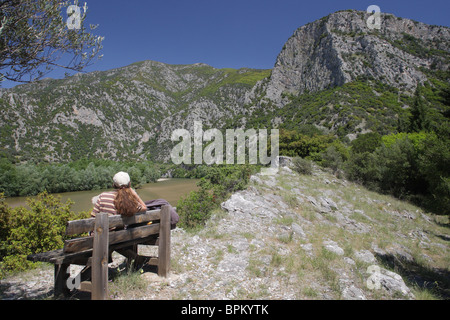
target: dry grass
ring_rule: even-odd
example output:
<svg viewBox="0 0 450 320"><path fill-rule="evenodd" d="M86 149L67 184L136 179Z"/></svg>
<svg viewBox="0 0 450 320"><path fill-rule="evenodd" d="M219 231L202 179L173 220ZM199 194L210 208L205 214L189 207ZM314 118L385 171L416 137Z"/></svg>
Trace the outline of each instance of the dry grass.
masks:
<svg viewBox="0 0 450 320"><path fill-rule="evenodd" d="M400 247L414 258L412 263L404 263L401 268L379 260L383 267L401 274L406 283L412 290L417 299L438 299L450 289L449 279L444 277L450 275L450 263L448 241L450 237L448 217L433 215L416 206L389 196L376 193L354 183L336 179L333 175L316 170L314 175L296 175L296 177L282 175L277 178L277 186L272 188L262 188L255 185L261 193L274 193L281 196L298 218L287 217L278 219L276 223L288 226L295 222L301 225L308 234L308 242L313 246L312 255L308 255L305 250L299 248L300 243L286 236L279 237L278 241L290 247L291 255L281 263L287 273L296 275L298 279L299 297L314 298L323 298L323 289L318 288L317 282L328 285L328 293L334 299L339 299L341 290L338 283L339 273L347 273L352 275L352 279L369 299L387 299L392 298L380 291L375 292L366 288L368 264L360 262L354 256L355 252L362 250L373 251L374 246L384 250ZM318 213L316 209L304 196L311 196L317 199L325 195L339 205L339 209L346 207L351 211L349 218L357 222L368 225L371 231L367 233L352 233L338 226L336 218L331 215ZM346 253L340 257L322 248L324 239L334 240ZM419 284L415 280L422 276L437 281L435 287ZM355 265L350 265L344 261L344 256L355 260ZM406 214L412 214L413 218L406 218ZM301 224L305 220L312 223ZM302 195L297 194L299 189ZM435 289L440 286L445 288Z"/></svg>

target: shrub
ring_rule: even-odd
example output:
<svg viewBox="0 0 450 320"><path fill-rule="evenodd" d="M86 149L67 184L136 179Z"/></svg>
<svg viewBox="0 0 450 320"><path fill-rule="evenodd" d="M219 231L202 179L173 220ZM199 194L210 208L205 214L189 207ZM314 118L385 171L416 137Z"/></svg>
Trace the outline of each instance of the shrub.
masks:
<svg viewBox="0 0 450 320"><path fill-rule="evenodd" d="M369 152L363 152L361 153L352 153L348 162L344 166L345 173L348 179L365 185L370 188L379 191L380 171L376 164L376 159L374 154Z"/></svg>
<svg viewBox="0 0 450 320"><path fill-rule="evenodd" d="M285 130L281 130L280 135L279 149L281 155L289 156L294 157L294 156L307 157L315 153L319 153L325 150L335 139L332 135L317 135L311 136L305 135L300 133L295 130L289 131Z"/></svg>
<svg viewBox="0 0 450 320"><path fill-rule="evenodd" d="M0 199L1 203L0 208L1 213L0 218L0 227L1 231L0 248L1 255L0 270L2 277L6 271L13 270L17 271L24 270L34 265L26 260L26 256L33 253L44 252L57 249L62 248L66 238L65 231L67 221L83 218L87 217L88 213L77 214L70 210L73 202L69 200L65 203L61 203L61 197L57 197L44 192L33 199L28 199L27 204L30 209L24 207L10 208L4 203L4 198Z"/></svg>
<svg viewBox="0 0 450 320"><path fill-rule="evenodd" d="M391 194L399 198L406 198L438 214L449 214L450 200L450 147L448 136L444 133L439 134L419 132L420 133L403 133L387 135L381 138L382 144L372 152L357 152L353 151L349 160L345 165L345 169L348 179L362 183L373 190Z"/></svg>
<svg viewBox="0 0 450 320"><path fill-rule="evenodd" d="M371 133L362 134L357 137L357 139L353 140L351 144L352 151L355 153L372 152L376 150L377 148L381 146L381 137L378 133L374 132L369 132Z"/></svg>
<svg viewBox="0 0 450 320"><path fill-rule="evenodd" d="M342 169L344 162L349 158L349 154L348 150L343 143L336 139L325 151L320 154L320 159L318 160L321 165L325 167L331 168L335 173Z"/></svg>
<svg viewBox="0 0 450 320"><path fill-rule="evenodd" d="M180 216L180 220L179 225L185 228L192 229L203 225L208 220L213 209L217 207L216 200L213 193L209 189L209 184L203 177L198 184L201 190L195 191L191 191L187 196L180 199L177 204L177 211Z"/></svg>
<svg viewBox="0 0 450 320"><path fill-rule="evenodd" d="M420 144L414 135L411 140L407 134L383 136L383 144L373 152L353 153L351 158L346 167L346 172L349 179L362 183L374 190L389 193L397 197L406 197L413 193L423 193L426 185L418 165L418 155L420 151Z"/></svg>
<svg viewBox="0 0 450 320"><path fill-rule="evenodd" d="M192 192L177 203L177 211L180 216L180 226L185 228L192 229L203 226L210 216L213 210L219 207L221 202L225 201L229 194L245 188L248 183L251 174L257 170L258 166L244 165L225 165L221 166L202 167L204 176L198 183L200 190Z"/></svg>
<svg viewBox="0 0 450 320"><path fill-rule="evenodd" d="M422 174L428 185L428 189L429 199L427 199L427 207L437 213L450 215L450 144L447 136L443 137L431 136L427 141L427 146L419 156L419 167Z"/></svg>
<svg viewBox="0 0 450 320"><path fill-rule="evenodd" d="M310 175L312 174L313 166L312 168L312 163L310 160L304 159L300 157L294 157L292 161L293 166L293 170L301 174Z"/></svg>
<svg viewBox="0 0 450 320"><path fill-rule="evenodd" d="M425 183L419 169L418 162L418 151L410 139L398 139L390 146L383 145L375 151L376 165L381 170L381 175L380 186L382 190L391 194L397 197L404 197L412 193L420 193L424 192Z"/></svg>
<svg viewBox="0 0 450 320"><path fill-rule="evenodd" d="M343 163L343 159L341 155L337 150L335 146L329 146L326 151L321 154L321 158L322 158L321 164L325 167L331 168L335 173L337 171L342 167Z"/></svg>

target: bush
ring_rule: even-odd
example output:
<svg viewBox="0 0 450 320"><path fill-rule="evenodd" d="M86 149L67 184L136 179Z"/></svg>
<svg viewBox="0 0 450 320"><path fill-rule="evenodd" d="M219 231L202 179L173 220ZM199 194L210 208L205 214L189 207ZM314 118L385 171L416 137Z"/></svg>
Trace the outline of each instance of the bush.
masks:
<svg viewBox="0 0 450 320"><path fill-rule="evenodd" d="M224 165L222 166L201 167L204 176L198 183L200 190L192 192L177 203L177 211L180 216L180 226L188 229L192 229L203 226L210 216L213 210L219 207L222 202L225 201L229 194L243 189L247 186L251 174L257 171L258 166L244 165Z"/></svg>
<svg viewBox="0 0 450 320"><path fill-rule="evenodd" d="M351 180L359 182L376 191L388 193L400 198L406 198L438 214L450 214L450 147L448 135L442 134L418 132L420 133L403 133L387 135L382 137L382 144L372 152L352 152L349 160L345 165L346 176Z"/></svg>
<svg viewBox="0 0 450 320"><path fill-rule="evenodd" d="M213 209L215 209L217 206L216 200L212 192L208 189L208 185L206 180L202 179L199 183L200 189L199 191L192 191L185 197L179 200L177 204L177 211L180 216L180 220L179 225L184 228L191 229L204 225L204 224L209 218Z"/></svg>
<svg viewBox="0 0 450 320"><path fill-rule="evenodd" d="M380 171L376 164L376 158L374 154L369 152L363 152L361 153L352 153L348 162L344 166L345 173L348 179L365 185L373 190L379 191L380 177Z"/></svg>
<svg viewBox="0 0 450 320"><path fill-rule="evenodd" d="M448 137L443 137L431 136L427 141L427 147L419 156L419 166L422 174L428 185L428 199L426 199L426 206L436 213L450 215L450 145Z"/></svg>
<svg viewBox="0 0 450 320"><path fill-rule="evenodd" d="M331 168L334 172L338 171L342 166L344 161L343 160L342 156L337 150L335 146L329 146L326 151L321 154L322 159L321 164L325 167Z"/></svg>
<svg viewBox="0 0 450 320"><path fill-rule="evenodd" d="M349 151L343 143L337 140L324 151L320 154L320 158L318 161L322 166L327 167L332 169L335 173L341 170L345 161L349 159Z"/></svg>
<svg viewBox="0 0 450 320"><path fill-rule="evenodd" d="M312 166L312 161L299 157L295 157L292 161L293 166L293 170L301 174L310 175L312 174L313 167Z"/></svg>
<svg viewBox="0 0 450 320"><path fill-rule="evenodd" d="M416 134L412 134L410 138L408 134L383 136L383 144L372 153L368 152L354 153L346 167L346 172L349 179L360 182L378 191L389 193L399 198L403 198L413 194L423 193L426 184L419 169L418 160L418 155L421 150L421 146L420 139L416 139Z"/></svg>
<svg viewBox="0 0 450 320"><path fill-rule="evenodd" d="M426 189L426 184L419 169L418 162L418 151L410 139L398 139L390 146L383 145L375 151L376 166L380 169L380 188L385 192L392 194L397 197L402 198L411 194L423 193Z"/></svg>
<svg viewBox="0 0 450 320"><path fill-rule="evenodd" d="M305 135L293 130L294 131L281 130L280 135L279 147L280 155L295 157L307 157L315 153L319 153L325 150L335 139L332 135L319 135L309 136Z"/></svg>
<svg viewBox="0 0 450 320"><path fill-rule="evenodd" d="M65 232L67 221L84 218L88 216L87 212L79 214L74 213L71 209L73 202L69 200L65 203L61 203L61 197L57 197L44 192L33 199L28 199L27 204L31 209L23 207L11 208L6 205L3 195L0 196L0 251L1 255L0 270L2 277L9 270L22 271L34 265L26 259L27 255L34 253L39 253L62 248L66 239Z"/></svg>
<svg viewBox="0 0 450 320"><path fill-rule="evenodd" d="M357 137L357 139L353 140L351 144L352 152L356 153L373 152L379 147L381 146L381 137L378 133L374 132L369 132L371 133L362 134Z"/></svg>

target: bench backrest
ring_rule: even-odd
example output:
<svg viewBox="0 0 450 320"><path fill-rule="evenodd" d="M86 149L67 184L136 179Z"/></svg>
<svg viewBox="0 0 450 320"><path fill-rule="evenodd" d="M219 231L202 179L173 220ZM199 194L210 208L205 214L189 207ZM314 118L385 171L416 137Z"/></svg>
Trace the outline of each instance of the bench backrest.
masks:
<svg viewBox="0 0 450 320"><path fill-rule="evenodd" d="M109 228L116 228L120 230L114 230L109 232L109 245L145 238L149 237L153 235L158 235L160 231L161 209L138 213L131 217L127 217L119 215L109 216ZM63 251L66 253L73 253L93 249L94 235L90 236L86 236L64 241L65 243ZM89 218L80 220L70 221L67 223L66 230L66 235L74 235L94 231L95 227L96 218ZM123 229L124 225L128 228ZM150 221L152 224L147 225Z"/></svg>

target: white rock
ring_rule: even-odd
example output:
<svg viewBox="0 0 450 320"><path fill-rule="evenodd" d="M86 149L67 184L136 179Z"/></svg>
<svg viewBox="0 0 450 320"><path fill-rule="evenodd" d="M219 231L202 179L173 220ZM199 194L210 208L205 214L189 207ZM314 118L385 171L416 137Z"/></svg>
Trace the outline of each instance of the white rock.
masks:
<svg viewBox="0 0 450 320"><path fill-rule="evenodd" d="M360 261L367 263L374 263L376 262L376 258L375 257L370 251L366 250L360 250L362 251L357 251L355 254L355 258Z"/></svg>
<svg viewBox="0 0 450 320"><path fill-rule="evenodd" d="M336 242L329 240L323 242L325 249L329 251L337 254L341 256L344 255L344 250L338 246L338 245Z"/></svg>

